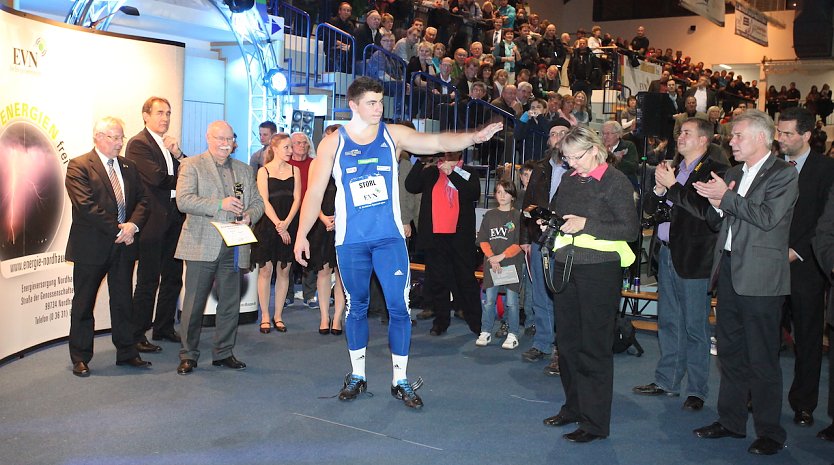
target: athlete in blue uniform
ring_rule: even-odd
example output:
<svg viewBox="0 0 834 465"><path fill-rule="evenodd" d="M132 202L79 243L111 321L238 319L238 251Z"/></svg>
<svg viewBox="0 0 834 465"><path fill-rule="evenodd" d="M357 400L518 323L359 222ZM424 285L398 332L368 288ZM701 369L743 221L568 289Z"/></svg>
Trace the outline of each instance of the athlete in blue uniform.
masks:
<svg viewBox="0 0 834 465"><path fill-rule="evenodd" d="M352 366L352 370L338 396L340 400L352 400L367 389L365 377L365 359L368 336L367 314L371 271L375 272L381 284L390 316L388 328L393 367L391 394L412 408L419 408L424 404L408 380L406 374L411 333L410 311L408 307L409 261L400 217L397 148L418 155L460 151L471 145L487 141L503 127L502 123L491 124L478 132L462 133L423 134L401 125L387 125L381 121L383 110L383 87L379 81L361 76L350 85L347 96L353 114L350 122L322 140L310 169L307 192L302 207L295 247L296 260L304 266L310 251L307 234L318 217L324 192L331 175L336 183L336 246L339 268L346 294L346 316L345 329Z"/></svg>

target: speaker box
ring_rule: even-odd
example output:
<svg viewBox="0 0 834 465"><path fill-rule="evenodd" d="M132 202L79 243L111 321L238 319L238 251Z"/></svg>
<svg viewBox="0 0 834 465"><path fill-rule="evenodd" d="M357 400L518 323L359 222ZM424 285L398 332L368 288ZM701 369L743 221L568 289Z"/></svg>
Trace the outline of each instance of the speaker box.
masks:
<svg viewBox="0 0 834 465"><path fill-rule="evenodd" d="M668 94L662 93L639 92L636 97L637 99L637 113L634 132L637 137L647 137L651 136L666 137L671 133L671 123L674 112L674 108Z"/></svg>
<svg viewBox="0 0 834 465"><path fill-rule="evenodd" d="M793 35L795 52L798 58L832 58L832 39L834 39L834 0L805 0L800 3L800 10L797 11L794 23Z"/></svg>
<svg viewBox="0 0 834 465"><path fill-rule="evenodd" d="M315 120L313 112L297 110L293 110L291 128L291 133L299 132L303 132L312 138L313 137Z"/></svg>

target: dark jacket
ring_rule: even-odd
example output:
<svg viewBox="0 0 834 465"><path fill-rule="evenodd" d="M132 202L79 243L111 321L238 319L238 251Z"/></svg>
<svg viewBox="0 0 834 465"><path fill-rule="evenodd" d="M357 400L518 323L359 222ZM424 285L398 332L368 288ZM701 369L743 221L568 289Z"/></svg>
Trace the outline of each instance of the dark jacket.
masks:
<svg viewBox="0 0 834 465"><path fill-rule="evenodd" d="M647 189L642 210L647 214L652 215L657 211L659 204L668 200L672 202L669 246L673 265L677 274L686 279L709 279L713 259L712 254L717 236L717 230L711 230L705 220L706 211L712 207L708 200L697 193L692 185L696 182L705 182L712 179L710 173L713 172L722 177L729 167L729 161L719 146L710 144L707 152L698 163L684 185L676 184L669 189L664 197L656 195L652 189ZM676 175L680 159L680 154L674 161ZM654 243L657 236L655 227Z"/></svg>
<svg viewBox="0 0 834 465"><path fill-rule="evenodd" d="M460 250L472 250L472 265L475 266L475 206L481 193L479 176L473 168L466 166L461 168L469 174L468 180L454 171L447 177L457 189L460 206L454 242L456 247L460 247ZM439 177L439 168L435 165L425 165L419 158L405 179L405 190L414 194L423 194L419 214L419 228L417 236L416 247L420 250L432 249L434 240L432 213L433 206L432 191Z"/></svg>

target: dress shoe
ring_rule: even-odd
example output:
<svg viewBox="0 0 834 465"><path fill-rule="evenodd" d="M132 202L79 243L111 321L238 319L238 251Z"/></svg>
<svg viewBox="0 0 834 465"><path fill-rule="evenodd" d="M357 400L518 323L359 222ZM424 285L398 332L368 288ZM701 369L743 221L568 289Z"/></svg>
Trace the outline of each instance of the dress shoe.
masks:
<svg viewBox="0 0 834 465"><path fill-rule="evenodd" d="M701 438L714 439L727 437L736 438L744 438L746 435L733 432L725 428L718 422L714 422L713 424L700 428L694 430L693 432L697 437Z"/></svg>
<svg viewBox="0 0 834 465"><path fill-rule="evenodd" d="M778 442L769 438L763 437L755 440L748 449L748 453L759 455L775 455L780 449L784 448L784 444Z"/></svg>
<svg viewBox="0 0 834 465"><path fill-rule="evenodd" d="M531 348L521 354L522 355L522 359L528 362L533 362L541 360L545 358L546 354L535 347L531 347Z"/></svg>
<svg viewBox="0 0 834 465"><path fill-rule="evenodd" d="M690 411L698 411L702 410L704 404L703 400L695 396L688 396L684 403L682 409Z"/></svg>
<svg viewBox="0 0 834 465"><path fill-rule="evenodd" d="M151 343L146 340L136 343L136 349L141 353L154 353L162 351L162 348L159 346Z"/></svg>
<svg viewBox="0 0 834 465"><path fill-rule="evenodd" d="M212 363L213 366L224 366L231 369L238 370L242 370L246 368L246 364L236 358L232 355L228 357L220 360L214 360Z"/></svg>
<svg viewBox="0 0 834 465"><path fill-rule="evenodd" d="M642 395L653 396L665 395L668 396L679 396L679 394L673 392L667 391L661 388L655 383L651 383L647 385L635 386L632 390L634 393Z"/></svg>
<svg viewBox="0 0 834 465"><path fill-rule="evenodd" d="M446 332L447 330L438 326L433 326L430 331L430 335L435 336L439 336Z"/></svg>
<svg viewBox="0 0 834 465"><path fill-rule="evenodd" d="M543 423L548 426L563 426L569 424L575 423L579 421L578 419L569 417L560 413L554 416L543 419Z"/></svg>
<svg viewBox="0 0 834 465"><path fill-rule="evenodd" d="M822 430L817 434L817 438L830 442L834 442L834 422L830 426Z"/></svg>
<svg viewBox="0 0 834 465"><path fill-rule="evenodd" d="M152 340L157 341L165 340L176 343L181 343L181 338L179 334L175 331L167 334L155 334L157 333L152 334Z"/></svg>
<svg viewBox="0 0 834 465"><path fill-rule="evenodd" d="M195 360L187 359L183 359L180 363L177 368L177 374L184 375L190 374L197 365L197 363Z"/></svg>
<svg viewBox="0 0 834 465"><path fill-rule="evenodd" d="M90 377L90 371L86 363L82 361L74 362L72 372L75 376L82 377Z"/></svg>
<svg viewBox="0 0 834 465"><path fill-rule="evenodd" d="M811 412L807 410L799 410L795 412L793 421L796 425L804 427L809 427L813 425L814 421L813 416Z"/></svg>
<svg viewBox="0 0 834 465"><path fill-rule="evenodd" d="M590 442L597 439L602 439L605 437L587 432L581 429L578 429L570 433L564 434L563 436L566 440L577 443L585 443Z"/></svg>
<svg viewBox="0 0 834 465"><path fill-rule="evenodd" d="M115 365L122 366L128 366L136 368L148 368L153 364L149 361L142 360L139 356L138 356L124 360L117 360Z"/></svg>

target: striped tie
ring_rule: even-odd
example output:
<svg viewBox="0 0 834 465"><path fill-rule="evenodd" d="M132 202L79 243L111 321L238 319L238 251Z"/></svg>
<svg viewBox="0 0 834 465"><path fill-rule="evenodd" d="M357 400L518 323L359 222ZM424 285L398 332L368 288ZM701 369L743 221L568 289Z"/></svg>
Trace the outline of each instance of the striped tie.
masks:
<svg viewBox="0 0 834 465"><path fill-rule="evenodd" d="M118 223L121 224L125 222L125 203L120 183L114 169L114 158L107 161L108 167L108 173L110 181L116 197L118 213Z"/></svg>

